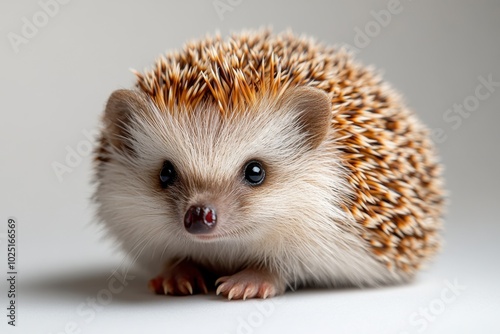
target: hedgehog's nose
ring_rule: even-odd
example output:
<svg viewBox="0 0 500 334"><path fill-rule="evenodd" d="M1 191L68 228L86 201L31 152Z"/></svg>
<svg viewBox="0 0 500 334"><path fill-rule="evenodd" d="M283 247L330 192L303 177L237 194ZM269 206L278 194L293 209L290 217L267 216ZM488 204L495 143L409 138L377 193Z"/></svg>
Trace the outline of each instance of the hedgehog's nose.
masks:
<svg viewBox="0 0 500 334"><path fill-rule="evenodd" d="M199 234L208 233L215 227L216 223L216 214L215 209L209 207L201 206L191 206L187 211L184 218L184 225L186 229L189 233L195 234Z"/></svg>

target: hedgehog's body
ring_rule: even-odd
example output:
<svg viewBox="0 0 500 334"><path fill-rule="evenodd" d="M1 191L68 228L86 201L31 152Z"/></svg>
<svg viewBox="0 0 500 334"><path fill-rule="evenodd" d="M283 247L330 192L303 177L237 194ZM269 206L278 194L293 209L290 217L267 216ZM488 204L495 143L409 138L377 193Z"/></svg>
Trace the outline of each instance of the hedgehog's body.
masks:
<svg viewBox="0 0 500 334"><path fill-rule="evenodd" d="M209 38L186 46L183 51L161 58L153 71L138 75L138 90L114 92L107 106L97 168L99 216L128 252L143 264L165 265L165 272L151 283L157 291L179 294L205 290L204 273L209 272L223 277L218 291L232 298L265 297L301 285L372 285L404 281L412 277L416 271L438 249L443 199L439 166L426 130L396 95L371 71L352 62L346 53L288 34L274 35L262 32L237 35L226 41Z"/></svg>

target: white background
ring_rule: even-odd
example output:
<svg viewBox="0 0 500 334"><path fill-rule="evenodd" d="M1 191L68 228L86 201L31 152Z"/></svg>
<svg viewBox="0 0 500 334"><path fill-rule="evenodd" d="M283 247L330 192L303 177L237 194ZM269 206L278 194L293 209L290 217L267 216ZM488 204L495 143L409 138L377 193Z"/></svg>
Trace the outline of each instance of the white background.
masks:
<svg viewBox="0 0 500 334"><path fill-rule="evenodd" d="M58 7L25 43L14 47L9 38L16 34L22 36L25 20L31 22L43 9L36 0L5 1L0 4L0 153L0 269L0 327L2 333L57 333L68 332L95 333L175 332L194 333L365 333L500 333L500 278L500 226L497 212L500 196L499 123L500 87L496 87L456 128L444 118L448 109L471 98L482 77L500 82L500 5L498 1L459 1L401 0L399 13L392 15L385 26L377 23L372 12L387 9L389 1L259 1L241 0L201 1L72 1ZM60 182L52 166L56 162L66 165L67 151L86 148L85 131L95 131L106 99L114 89L132 87L134 78L128 68L142 69L151 65L156 57L167 50L178 48L186 41L219 30L223 34L243 28L255 28L271 24L277 32L291 26L295 32L312 35L327 43L345 43L359 47L357 58L384 71L386 79L405 95L408 105L432 128L442 128L438 145L446 167L446 176L451 202L446 224L444 252L411 285L364 290L303 290L264 302L228 302L214 295L179 298L152 295L146 288L147 277L131 268L127 285L121 292L112 294L110 303L91 312L86 304L94 298L107 296L110 276L114 270L123 273L128 267L123 258L101 234L93 218L90 156L85 153ZM7 218L13 216L18 222L18 245L17 328L7 326L6 237ZM360 44L359 30L373 29L364 44ZM230 9L219 15L214 4L227 3ZM448 290L449 283L461 285L455 294Z"/></svg>

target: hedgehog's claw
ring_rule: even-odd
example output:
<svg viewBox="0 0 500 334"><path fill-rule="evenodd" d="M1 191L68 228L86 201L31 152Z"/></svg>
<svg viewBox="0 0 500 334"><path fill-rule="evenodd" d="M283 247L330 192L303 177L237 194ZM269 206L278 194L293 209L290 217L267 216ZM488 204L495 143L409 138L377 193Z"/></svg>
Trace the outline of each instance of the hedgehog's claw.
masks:
<svg viewBox="0 0 500 334"><path fill-rule="evenodd" d="M239 272L234 275L221 277L216 281L216 285L220 283L216 291L217 295L221 294L231 300L253 298L261 298L265 299L284 292L284 284L279 284L279 280L268 272L254 269L246 269L240 272Z"/></svg>
<svg viewBox="0 0 500 334"><path fill-rule="evenodd" d="M182 262L174 266L173 266L157 277L150 280L148 286L150 290L157 294L174 295L191 295L195 293L202 293L206 294L208 291L203 277L200 271L192 263Z"/></svg>

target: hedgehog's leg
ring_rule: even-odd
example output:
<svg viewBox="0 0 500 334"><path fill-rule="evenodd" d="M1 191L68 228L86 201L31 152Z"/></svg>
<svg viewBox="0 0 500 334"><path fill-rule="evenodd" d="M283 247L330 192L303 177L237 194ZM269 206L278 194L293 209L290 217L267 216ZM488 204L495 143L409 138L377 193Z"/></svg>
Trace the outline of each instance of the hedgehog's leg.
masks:
<svg viewBox="0 0 500 334"><path fill-rule="evenodd" d="M188 295L196 293L207 293L207 288L202 273L194 263L187 261L182 261L172 265L168 265L164 271L159 275L157 277L150 280L148 285L150 289L157 294L184 295Z"/></svg>
<svg viewBox="0 0 500 334"><path fill-rule="evenodd" d="M247 268L231 276L227 276L221 277L216 281L216 285L220 283L217 289L217 295L221 294L225 296L229 299L234 299L263 298L263 299L284 293L286 285L279 277L263 269Z"/></svg>

